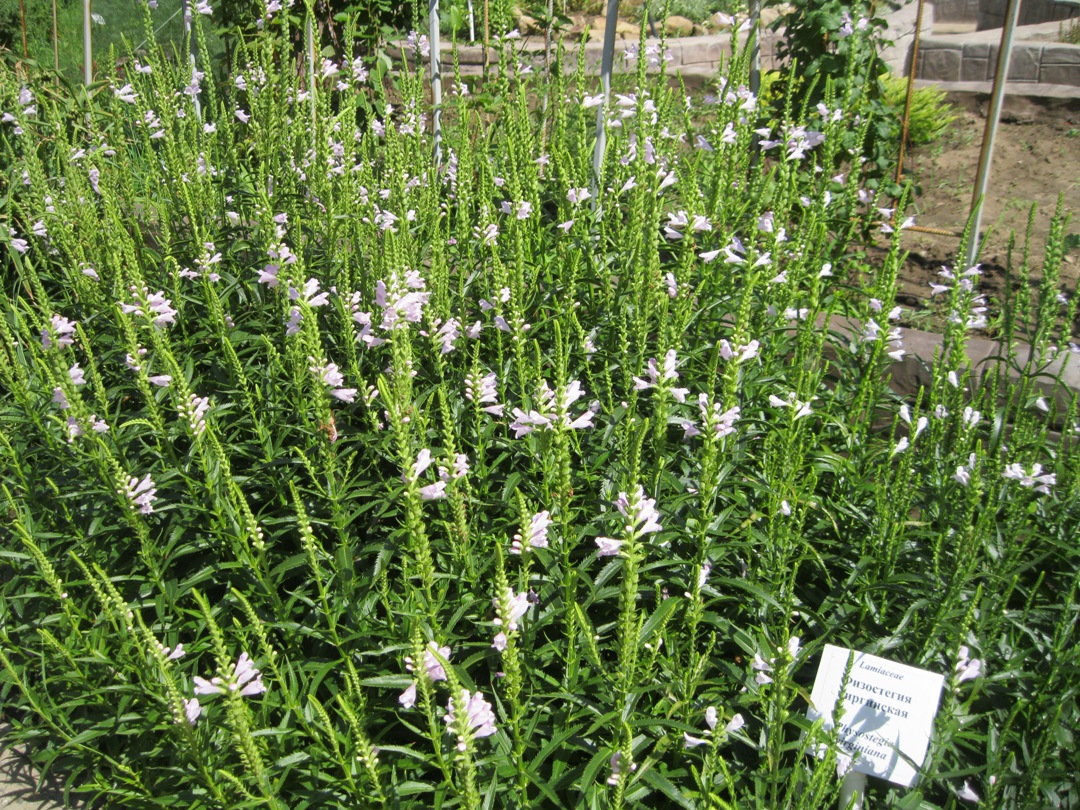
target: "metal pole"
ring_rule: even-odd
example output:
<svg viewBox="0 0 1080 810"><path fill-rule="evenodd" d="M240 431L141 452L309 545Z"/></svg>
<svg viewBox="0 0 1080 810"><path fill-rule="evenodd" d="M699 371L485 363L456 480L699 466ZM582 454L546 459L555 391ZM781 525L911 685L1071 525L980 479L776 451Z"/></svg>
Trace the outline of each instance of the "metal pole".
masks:
<svg viewBox="0 0 1080 810"><path fill-rule="evenodd" d="M196 44L193 29L193 15L190 0L181 0L181 8L183 15L183 30L188 43L189 57L192 84L194 84L194 74L197 67ZM201 119L201 104L198 93L193 93L192 99L197 119Z"/></svg>
<svg viewBox="0 0 1080 810"><path fill-rule="evenodd" d="M751 44L749 74L749 84L750 92L757 96L760 88L760 24L761 0L750 0L749 9L749 20L750 24L748 33L751 38ZM737 37L739 32L733 29L732 36Z"/></svg>
<svg viewBox="0 0 1080 810"><path fill-rule="evenodd" d="M442 93L439 15L438 0L429 0L429 37L433 110L433 117L434 161L437 168L441 163L441 113ZM419 65L420 57L417 53L417 60Z"/></svg>
<svg viewBox="0 0 1080 810"><path fill-rule="evenodd" d="M91 0L84 0L83 5L83 34L84 56L84 83L88 88L92 81L92 58L91 9Z"/></svg>
<svg viewBox="0 0 1080 810"><path fill-rule="evenodd" d="M593 163L594 175L594 191L598 192L604 152L606 147L605 115L610 96L614 46L617 26L619 0L608 0L605 28L605 34L602 55L601 76L603 92L603 104L597 109L596 138ZM594 201L599 197L598 193L594 193ZM584 58L584 53L579 53L579 59Z"/></svg>
<svg viewBox="0 0 1080 810"><path fill-rule="evenodd" d="M306 25L306 45L308 60L308 86L310 101L312 121L312 135L314 140L317 120L315 90L315 54L313 24L314 6L310 5L307 10Z"/></svg>
<svg viewBox="0 0 1080 810"><path fill-rule="evenodd" d="M1012 42L1020 10L1020 0L1008 0L1003 31L999 47L996 70L974 189L969 217L971 228L966 254L967 266L973 265L979 249L982 212L982 205L988 183L993 148L1005 92L1011 55Z"/></svg>
<svg viewBox="0 0 1080 810"><path fill-rule="evenodd" d="M475 42L476 38L475 29L475 17L473 0L468 0L468 10L469 32L469 39L470 43Z"/></svg>

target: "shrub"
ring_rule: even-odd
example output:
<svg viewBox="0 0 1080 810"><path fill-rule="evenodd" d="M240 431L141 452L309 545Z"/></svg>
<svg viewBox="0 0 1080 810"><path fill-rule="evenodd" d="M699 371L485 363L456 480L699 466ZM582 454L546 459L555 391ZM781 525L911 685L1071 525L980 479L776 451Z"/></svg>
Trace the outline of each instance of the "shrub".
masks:
<svg viewBox="0 0 1080 810"><path fill-rule="evenodd" d="M913 91L908 123L908 142L914 145L925 145L933 142L943 135L957 119L952 106L946 102L946 92L936 87L920 87ZM908 78L885 74L880 78L884 85L884 102L893 109L900 111L901 117L905 106L908 88Z"/></svg>

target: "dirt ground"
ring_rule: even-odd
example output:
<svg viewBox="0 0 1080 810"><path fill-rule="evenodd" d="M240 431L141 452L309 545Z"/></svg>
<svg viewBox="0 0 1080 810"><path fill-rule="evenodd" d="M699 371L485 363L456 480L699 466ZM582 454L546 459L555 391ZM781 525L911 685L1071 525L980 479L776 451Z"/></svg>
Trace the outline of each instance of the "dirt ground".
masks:
<svg viewBox="0 0 1080 810"><path fill-rule="evenodd" d="M1073 235L1062 266L1062 287L1070 296L1075 293L1080 272L1080 117L1059 114L1002 122L996 139L982 221L983 241L981 260L984 272L982 290L994 304L1004 289L1009 234L1016 232L1021 247L1033 202L1037 207L1032 237L1032 266L1041 271L1043 249L1060 193L1065 210L1075 213L1064 233ZM985 120L975 112L962 111L947 135L936 143L914 149L905 160L906 175L922 188L912 205L917 225L950 231L962 231L970 208ZM944 264L952 266L960 239L906 230L902 247L910 252L900 283L901 304L922 309L929 301L930 283ZM1019 249L1014 254L1014 263L1019 263Z"/></svg>

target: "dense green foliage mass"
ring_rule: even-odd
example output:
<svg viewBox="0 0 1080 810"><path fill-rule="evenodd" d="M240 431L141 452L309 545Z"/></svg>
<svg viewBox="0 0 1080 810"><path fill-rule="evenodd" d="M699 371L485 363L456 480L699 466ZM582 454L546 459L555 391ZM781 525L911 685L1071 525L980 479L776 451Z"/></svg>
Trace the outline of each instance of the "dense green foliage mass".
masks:
<svg viewBox="0 0 1080 810"><path fill-rule="evenodd" d="M168 58L153 44L87 96L16 70L0 72L0 165L9 181L0 200L0 697L13 734L78 795L135 807L574 807L805 808L832 807L853 753L828 706L811 722L807 698L824 644L838 644L943 674L945 688L917 787L871 781L873 806L911 808L1076 806L1074 734L1077 725L1080 479L1076 394L1059 383L1075 361L1066 347L1077 298L1059 282L1064 214L1058 213L1037 281L1016 261L1016 294L989 313L976 266L945 269L935 297L946 329L935 357L912 358L906 311L895 301L904 205L870 191L858 148L874 122L859 93L826 82L820 102L771 118L747 87L747 60L737 56L702 101L666 79L661 43L641 42L635 71L607 101L564 53L550 77L527 77L517 39L503 38L498 67L481 86L458 75L447 86L437 149L424 77L405 64L391 77L363 59L319 57L314 78L292 58L300 21L268 6L225 83ZM598 177L591 170L597 114L609 134ZM207 21L196 15L198 66L207 66ZM888 249L871 265L860 245L869 232ZM903 367L916 388L894 393L889 379Z"/></svg>

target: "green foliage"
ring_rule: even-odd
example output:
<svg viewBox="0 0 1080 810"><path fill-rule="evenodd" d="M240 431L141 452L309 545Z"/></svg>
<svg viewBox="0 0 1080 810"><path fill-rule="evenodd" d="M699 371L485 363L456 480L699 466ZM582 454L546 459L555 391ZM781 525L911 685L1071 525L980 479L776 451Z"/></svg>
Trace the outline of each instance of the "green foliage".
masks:
<svg viewBox="0 0 1080 810"><path fill-rule="evenodd" d="M957 119L952 107L947 101L945 91L932 87L924 87L913 90L908 122L908 141L915 145L925 145L933 142L942 136ZM890 108L902 111L905 106L908 88L908 78L886 74L881 77L884 87L883 100Z"/></svg>
<svg viewBox="0 0 1080 810"><path fill-rule="evenodd" d="M1074 19L1074 20L1062 23L1060 28L1059 37L1060 42L1071 44L1080 44L1080 19Z"/></svg>
<svg viewBox="0 0 1080 810"><path fill-rule="evenodd" d="M1020 262L1001 315L999 352L972 369L968 346L983 317L978 271L958 268L936 300L947 328L908 400L888 387L908 345L896 299L900 229L880 265L862 261L857 234L880 224L879 205L843 139L866 108L790 110L779 143L765 148L745 57L730 64L714 103L696 105L640 68L611 100L608 151L592 177L595 85L582 76L517 79L511 42L487 85L445 94L440 164L435 163L423 75L404 64L393 82L371 61L333 63L313 86L294 65L295 20L283 12L236 48L231 81L190 90L191 65L150 52L147 72L127 70L85 94L59 88L50 78L0 71L0 161L9 183L0 199L0 631L0 691L13 742L33 743L36 764L64 776L75 797L142 808L721 807L815 810L837 804L839 739L805 717L819 650L833 642L946 674L947 684L918 786L909 792L873 783L868 806L954 808L966 780L994 808L1077 804L1073 734L1079 720L1080 466L1076 396L1060 383L1077 297L1059 298L1066 215L1057 212L1038 279ZM195 18L201 65L206 21Z"/></svg>
<svg viewBox="0 0 1080 810"><path fill-rule="evenodd" d="M880 77L889 70L879 53L887 43L882 36L887 27L883 14L893 0L877 4L851 3L840 0L808 0L793 5L773 23L773 29L786 32L778 44L778 51L790 72L774 110L776 114L813 107L829 98L842 109L857 107L873 118L868 128L854 128L845 136L844 147L867 158L873 185L895 197L900 191L889 177L899 143L899 112L885 99L885 89Z"/></svg>
<svg viewBox="0 0 1080 810"><path fill-rule="evenodd" d="M34 44L47 38L51 43L52 19L52 4L47 2L33 2L33 0L0 0L0 50L5 48L21 55L23 54L23 36L25 31L28 49ZM70 5L71 0L58 0L58 4L61 9Z"/></svg>

